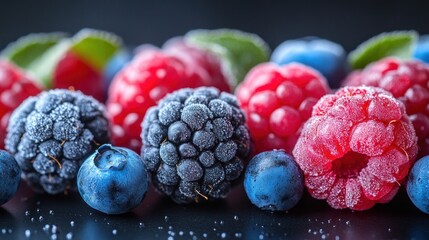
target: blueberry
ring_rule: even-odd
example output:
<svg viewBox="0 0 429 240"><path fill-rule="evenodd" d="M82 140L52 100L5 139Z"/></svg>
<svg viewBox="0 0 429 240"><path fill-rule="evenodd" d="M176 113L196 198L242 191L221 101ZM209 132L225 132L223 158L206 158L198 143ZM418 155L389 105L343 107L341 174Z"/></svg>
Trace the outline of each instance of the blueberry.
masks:
<svg viewBox="0 0 429 240"><path fill-rule="evenodd" d="M429 63L429 35L422 35L424 36L420 36L418 41L414 49L414 53L413 54L414 58L418 59L426 63Z"/></svg>
<svg viewBox="0 0 429 240"><path fill-rule="evenodd" d="M313 37L307 37L302 39L290 40L281 43L273 52L270 60L280 65L287 64L293 62L297 62L311 67L319 71L328 81L331 87L335 88L339 87L339 83L345 76L347 72L346 57L345 49L338 44L327 40Z"/></svg>
<svg viewBox="0 0 429 240"><path fill-rule="evenodd" d="M86 159L79 170L77 177L77 184L80 195L88 205L97 210L107 214L120 214L128 212L140 204L145 196L149 186L149 180L146 168L141 158L135 153L127 148L115 147L109 144L106 144L101 146L91 155Z"/></svg>
<svg viewBox="0 0 429 240"><path fill-rule="evenodd" d="M292 157L283 151L278 151L274 150L261 153L252 158L245 172L244 183L244 187L248 197L252 203L263 210L278 211L286 211L292 208L298 203L302 196L304 188L303 176L302 172Z"/></svg>
<svg viewBox="0 0 429 240"><path fill-rule="evenodd" d="M0 205L2 205L8 201L14 196L18 189L20 183L21 177L21 169L18 165L13 156L6 152L7 151L0 150Z"/></svg>
<svg viewBox="0 0 429 240"><path fill-rule="evenodd" d="M416 207L426 214L429 214L429 156L425 156L417 161L412 168L408 176L408 179L406 187L407 192L409 197Z"/></svg>

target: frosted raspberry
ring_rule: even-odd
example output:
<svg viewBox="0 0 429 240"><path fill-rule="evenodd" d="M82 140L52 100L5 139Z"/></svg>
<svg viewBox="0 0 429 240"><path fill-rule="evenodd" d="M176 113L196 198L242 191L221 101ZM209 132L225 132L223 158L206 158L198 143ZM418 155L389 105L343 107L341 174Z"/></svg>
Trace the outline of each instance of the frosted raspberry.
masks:
<svg viewBox="0 0 429 240"><path fill-rule="evenodd" d="M405 178L417 154L417 138L411 122L405 111L404 104L396 99L389 93L379 88L369 87L346 87L341 89L335 94L327 95L320 99L313 109L312 116L304 126L300 137L293 151L296 160L305 174L305 183L311 195L318 199L325 199L335 209L349 208L355 210L363 210L371 208L375 203L384 203L390 201L395 195L399 187L399 183Z"/></svg>
<svg viewBox="0 0 429 240"><path fill-rule="evenodd" d="M330 91L326 80L316 71L309 67L295 63L280 66L270 63L261 64L252 69L243 82L237 89L237 94L240 106L245 112L247 119L247 123L254 141L255 153L277 149L283 149L291 154L293 148L300 133L303 123L310 117L312 109L317 100Z"/></svg>
<svg viewBox="0 0 429 240"><path fill-rule="evenodd" d="M395 98L397 98L405 104L407 114L409 115L418 136L419 155L424 156L429 154L429 65L417 60L408 60L404 61L394 58L385 58L366 67L361 73L359 77L352 81L346 82L347 86L356 86L363 85L380 87L392 93Z"/></svg>

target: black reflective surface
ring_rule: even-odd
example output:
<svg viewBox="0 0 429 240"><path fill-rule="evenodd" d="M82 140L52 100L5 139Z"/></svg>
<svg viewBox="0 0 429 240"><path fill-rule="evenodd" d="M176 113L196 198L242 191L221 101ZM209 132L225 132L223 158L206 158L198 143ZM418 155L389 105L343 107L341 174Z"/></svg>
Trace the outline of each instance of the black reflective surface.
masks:
<svg viewBox="0 0 429 240"><path fill-rule="evenodd" d="M54 196L35 194L23 183L17 195L0 209L0 239L81 239L268 239L427 239L429 235L429 215L425 215L412 205L404 190L400 191L391 203L377 206L367 211L361 212L354 212L347 210L333 210L325 202L316 200L306 195L298 205L287 213L274 213L261 211L252 205L247 199L241 186L237 187L226 200L214 203L202 203L184 206L176 204L152 191L148 195L142 204L131 213L117 216L110 216L97 212L86 205L77 193L73 193L66 196Z"/></svg>

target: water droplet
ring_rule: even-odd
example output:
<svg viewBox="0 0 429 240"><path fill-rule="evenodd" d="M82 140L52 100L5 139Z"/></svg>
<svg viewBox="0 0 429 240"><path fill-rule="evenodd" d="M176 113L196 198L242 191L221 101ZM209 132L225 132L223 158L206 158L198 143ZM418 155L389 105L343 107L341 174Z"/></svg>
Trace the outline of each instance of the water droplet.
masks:
<svg viewBox="0 0 429 240"><path fill-rule="evenodd" d="M31 222L34 222L35 220L33 216L31 219Z"/></svg>
<svg viewBox="0 0 429 240"><path fill-rule="evenodd" d="M242 233L238 232L236 233L235 234L236 239L237 238L241 238L242 237Z"/></svg>
<svg viewBox="0 0 429 240"><path fill-rule="evenodd" d="M167 222L168 222L169 218L168 216L164 216L164 221Z"/></svg>
<svg viewBox="0 0 429 240"><path fill-rule="evenodd" d="M321 234L323 234L323 229L320 229L319 232Z"/></svg>
<svg viewBox="0 0 429 240"><path fill-rule="evenodd" d="M335 237L335 240L340 240L340 238L337 234Z"/></svg>
<svg viewBox="0 0 429 240"><path fill-rule="evenodd" d="M58 231L58 229L56 225L52 225L51 232L53 233L57 233Z"/></svg>
<svg viewBox="0 0 429 240"><path fill-rule="evenodd" d="M239 219L239 218L236 214L234 217L234 220L238 221Z"/></svg>
<svg viewBox="0 0 429 240"><path fill-rule="evenodd" d="M39 216L39 221L42 222L44 220L42 216Z"/></svg>
<svg viewBox="0 0 429 240"><path fill-rule="evenodd" d="M139 226L141 228L145 227L145 225L142 221L141 223L140 221Z"/></svg>
<svg viewBox="0 0 429 240"><path fill-rule="evenodd" d="M31 236L31 232L28 228L26 231L25 229L25 237L29 238Z"/></svg>
<svg viewBox="0 0 429 240"><path fill-rule="evenodd" d="M52 234L51 237L52 240L56 240L57 239L57 235L56 234Z"/></svg>
<svg viewBox="0 0 429 240"><path fill-rule="evenodd" d="M221 234L221 238L226 238L226 233L224 232L222 233Z"/></svg>
<svg viewBox="0 0 429 240"><path fill-rule="evenodd" d="M194 234L193 231L189 231L189 235L192 236Z"/></svg>
<svg viewBox="0 0 429 240"><path fill-rule="evenodd" d="M48 232L50 227L50 226L51 225L47 224L43 226L45 227L41 228L46 232Z"/></svg>
<svg viewBox="0 0 429 240"><path fill-rule="evenodd" d="M1 230L2 234L6 234L6 229L3 229Z"/></svg>
<svg viewBox="0 0 429 240"><path fill-rule="evenodd" d="M262 234L260 234L259 237L260 240L264 239L264 235Z"/></svg>
<svg viewBox="0 0 429 240"><path fill-rule="evenodd" d="M117 234L117 230L115 229L113 229L112 232L113 235L116 235Z"/></svg>
<svg viewBox="0 0 429 240"><path fill-rule="evenodd" d="M40 211L39 207L38 209L37 207L36 212L39 213Z"/></svg>
<svg viewBox="0 0 429 240"><path fill-rule="evenodd" d="M74 221L70 221L70 226L73 227L74 227L75 223Z"/></svg>
<svg viewBox="0 0 429 240"><path fill-rule="evenodd" d="M70 232L66 234L66 239L70 239L69 240L73 238L73 236L71 232Z"/></svg>
<svg viewBox="0 0 429 240"><path fill-rule="evenodd" d="M30 211L26 210L28 211L25 211L25 216L29 216L30 215Z"/></svg>
<svg viewBox="0 0 429 240"><path fill-rule="evenodd" d="M321 236L322 239L326 239L326 235L324 234L322 235Z"/></svg>
<svg viewBox="0 0 429 240"><path fill-rule="evenodd" d="M184 235L184 232L183 231L179 231L179 235L182 236Z"/></svg>
<svg viewBox="0 0 429 240"><path fill-rule="evenodd" d="M49 213L50 215L54 215L54 211L52 210L50 210Z"/></svg>
<svg viewBox="0 0 429 240"><path fill-rule="evenodd" d="M170 236L166 239L170 240L174 240L174 237Z"/></svg>
<svg viewBox="0 0 429 240"><path fill-rule="evenodd" d="M224 223L224 221L221 220L220 223L222 226Z"/></svg>
<svg viewBox="0 0 429 240"><path fill-rule="evenodd" d="M346 225L350 225L350 221L346 221Z"/></svg>
<svg viewBox="0 0 429 240"><path fill-rule="evenodd" d="M388 228L388 232L391 232L392 229L390 228Z"/></svg>
<svg viewBox="0 0 429 240"><path fill-rule="evenodd" d="M161 226L159 226L158 229L161 230L164 228Z"/></svg>
<svg viewBox="0 0 429 240"><path fill-rule="evenodd" d="M8 229L8 233L11 234L12 234L13 230L12 229Z"/></svg>

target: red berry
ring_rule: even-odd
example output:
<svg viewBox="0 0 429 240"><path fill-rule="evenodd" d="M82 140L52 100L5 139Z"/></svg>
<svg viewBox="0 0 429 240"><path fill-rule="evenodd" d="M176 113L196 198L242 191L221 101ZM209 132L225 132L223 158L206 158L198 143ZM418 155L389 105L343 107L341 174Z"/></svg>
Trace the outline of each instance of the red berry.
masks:
<svg viewBox="0 0 429 240"><path fill-rule="evenodd" d="M211 77L209 70L198 64L205 61L193 60L192 56L197 56L197 59L204 58L203 54L199 55L194 48L188 49L184 47L182 48L173 50L147 49L139 53L132 62L131 62L116 75L109 89L109 97L107 103L107 108L112 126L112 140L115 145L124 146L132 149L136 151L140 151L141 145L141 124L147 110L167 94L179 89L188 87L193 88L203 86L215 86L219 88L223 91L229 91L230 89L225 77ZM184 52L188 50L192 52L188 57Z"/></svg>
<svg viewBox="0 0 429 240"><path fill-rule="evenodd" d="M64 56L58 63L55 69L53 76L53 88L62 88L67 89L71 88L82 91L84 94L92 96L103 103L105 99L105 83L102 77L101 73L98 72L91 66L75 54L71 52L67 52Z"/></svg>
<svg viewBox="0 0 429 240"><path fill-rule="evenodd" d="M385 58L369 65L361 72L359 77L350 77L345 83L348 86L356 86L363 85L380 87L390 92L405 104L406 110L415 128L419 141L419 155L424 156L429 154L429 70L429 65L417 60L408 60L404 61L394 58ZM354 80L349 79L354 78Z"/></svg>
<svg viewBox="0 0 429 240"><path fill-rule="evenodd" d="M325 199L334 208L349 208L355 210L363 210L371 208L374 204L388 202L394 197L401 181L405 178L417 154L417 138L411 122L405 111L405 105L389 93L379 88L369 87L346 87L341 89L335 94L327 95L320 99L313 109L312 116L304 126L293 153L305 176L305 183L311 195L319 199Z"/></svg>
<svg viewBox="0 0 429 240"><path fill-rule="evenodd" d="M0 59L0 149L4 149L4 140L6 136L6 131L10 115L15 108L17 108L27 97L36 95L41 92L41 87L37 85L36 81L22 71L16 66L10 63Z"/></svg>
<svg viewBox="0 0 429 240"><path fill-rule="evenodd" d="M295 144L296 140L300 133L303 123L310 117L312 109L317 100L330 91L326 80L316 71L303 65L294 63L282 66L279 66L269 63L259 65L252 69L243 82L238 88L236 93L241 107L246 114L249 128L253 139L255 143L255 153L276 149L284 149L290 154Z"/></svg>

